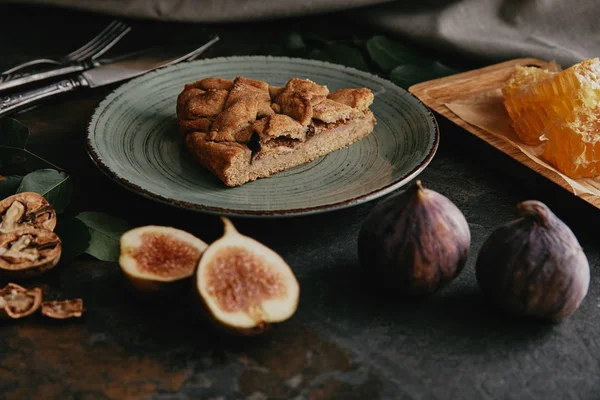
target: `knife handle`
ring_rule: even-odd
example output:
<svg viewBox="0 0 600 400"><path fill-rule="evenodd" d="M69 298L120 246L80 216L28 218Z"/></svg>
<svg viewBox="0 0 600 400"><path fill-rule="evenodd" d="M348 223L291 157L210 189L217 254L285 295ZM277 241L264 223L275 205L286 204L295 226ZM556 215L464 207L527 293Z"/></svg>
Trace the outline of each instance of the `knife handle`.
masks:
<svg viewBox="0 0 600 400"><path fill-rule="evenodd" d="M70 65L62 66L31 74L24 74L26 73L9 75L5 81L0 78L0 92L4 90L48 79L79 72L95 66L93 62L83 62L79 63L74 63Z"/></svg>
<svg viewBox="0 0 600 400"><path fill-rule="evenodd" d="M41 100L55 95L72 91L83 85L83 82L75 78L69 78L63 80L27 91L6 96L0 98L0 117L8 114L27 105L35 103Z"/></svg>

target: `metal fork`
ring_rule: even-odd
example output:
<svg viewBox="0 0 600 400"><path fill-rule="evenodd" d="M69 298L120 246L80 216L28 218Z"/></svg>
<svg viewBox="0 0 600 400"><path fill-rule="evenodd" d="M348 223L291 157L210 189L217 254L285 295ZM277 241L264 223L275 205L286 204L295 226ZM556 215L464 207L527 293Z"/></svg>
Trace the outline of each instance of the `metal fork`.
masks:
<svg viewBox="0 0 600 400"><path fill-rule="evenodd" d="M61 58L57 60L43 58L29 61L13 67L5 71L0 74L0 81L4 81L12 79L14 74L27 68L43 64L58 65L71 62L87 60L88 59L93 60L99 57L112 47L132 29L129 26L122 22L114 20L108 26L95 37L83 46ZM25 75L23 73L18 76Z"/></svg>

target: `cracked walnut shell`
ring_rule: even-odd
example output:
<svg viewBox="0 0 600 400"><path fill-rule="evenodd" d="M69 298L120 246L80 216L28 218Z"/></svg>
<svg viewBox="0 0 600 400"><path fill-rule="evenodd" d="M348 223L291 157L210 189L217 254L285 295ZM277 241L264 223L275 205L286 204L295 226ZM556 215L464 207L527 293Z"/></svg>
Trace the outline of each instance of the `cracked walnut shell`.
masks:
<svg viewBox="0 0 600 400"><path fill-rule="evenodd" d="M14 283L10 283L0 290L0 317L16 319L28 316L32 314L39 309L42 301L42 292L41 288L27 289Z"/></svg>
<svg viewBox="0 0 600 400"><path fill-rule="evenodd" d="M0 275L16 278L27 278L39 275L57 265L60 259L62 248L61 241L56 234L48 230L32 228L25 228L0 235Z"/></svg>
<svg viewBox="0 0 600 400"><path fill-rule="evenodd" d="M57 220L55 210L45 198L39 194L34 192L23 192L8 197L0 201L0 234L7 233L20 229L27 228L38 228L53 231L56 225Z"/></svg>
<svg viewBox="0 0 600 400"><path fill-rule="evenodd" d="M82 316L83 310L83 303L82 299L71 299L56 301L46 301L42 302L41 307L41 313L45 316L55 319L60 319L77 318Z"/></svg>

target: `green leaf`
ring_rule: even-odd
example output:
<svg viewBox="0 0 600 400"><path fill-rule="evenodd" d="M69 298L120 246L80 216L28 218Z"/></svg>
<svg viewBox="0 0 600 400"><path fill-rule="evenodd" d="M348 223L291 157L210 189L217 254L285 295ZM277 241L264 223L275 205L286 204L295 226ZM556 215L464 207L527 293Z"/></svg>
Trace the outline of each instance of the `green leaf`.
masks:
<svg viewBox="0 0 600 400"><path fill-rule="evenodd" d="M0 168L10 165L20 165L20 171L36 169L41 165L49 166L62 171L61 168L26 149L26 146L32 142L34 138L30 133L27 127L16 120L9 118L0 118Z"/></svg>
<svg viewBox="0 0 600 400"><path fill-rule="evenodd" d="M4 167L7 165L12 164L23 163L24 161L21 153L23 152L27 143L29 136L28 128L13 119L7 118L2 118L0 121L0 167Z"/></svg>
<svg viewBox="0 0 600 400"><path fill-rule="evenodd" d="M325 36L318 34L314 32L304 32L303 35L303 40L306 41L310 41L315 42L319 44L323 44L327 42L328 42L328 40Z"/></svg>
<svg viewBox="0 0 600 400"><path fill-rule="evenodd" d="M280 42L272 41L274 42L268 42L261 45L259 51L258 49L259 54L274 56L284 56L289 55L284 48L284 45Z"/></svg>
<svg viewBox="0 0 600 400"><path fill-rule="evenodd" d="M88 227L91 238L89 245L85 252L98 259L103 261L114 262L118 262L120 249L119 244L120 237L124 233L132 228L126 221L100 212L87 211L79 214L76 218L83 222Z"/></svg>
<svg viewBox="0 0 600 400"><path fill-rule="evenodd" d="M23 177L15 175L11 175L13 176L8 176L0 177L0 200L10 196L16 193L21 182Z"/></svg>
<svg viewBox="0 0 600 400"><path fill-rule="evenodd" d="M390 80L401 87L407 89L414 84L446 76L457 72L456 71L447 67L440 63L436 62L428 65L404 65L394 68L390 73Z"/></svg>
<svg viewBox="0 0 600 400"><path fill-rule="evenodd" d="M285 47L289 50L290 50L294 52L301 51L305 49L305 45L304 41L302 37L299 33L295 32L291 32L286 35L284 39Z"/></svg>
<svg viewBox="0 0 600 400"><path fill-rule="evenodd" d="M406 47L396 42L390 40L383 36L375 36L367 40L366 47L370 57L383 71L387 72L400 65L413 64L422 64L427 63L427 59L423 57Z"/></svg>
<svg viewBox="0 0 600 400"><path fill-rule="evenodd" d="M324 46L322 50L316 49L312 51L309 55L310 58L318 59L323 61L327 61L366 71L368 67L361 52L356 48L342 44L335 44L331 43Z"/></svg>
<svg viewBox="0 0 600 400"><path fill-rule="evenodd" d="M458 73L459 71L455 69L449 67L437 61L434 61L432 65L432 69L437 76L440 77L447 76Z"/></svg>
<svg viewBox="0 0 600 400"><path fill-rule="evenodd" d="M59 218L55 231L62 241L62 247L61 262L68 262L72 260L76 257L84 253L89 248L91 236L88 227L80 220L71 216L72 217Z"/></svg>
<svg viewBox="0 0 600 400"><path fill-rule="evenodd" d="M26 126L11 118L2 118L0 121L0 147L18 150L23 150L27 143L29 136L29 131Z"/></svg>
<svg viewBox="0 0 600 400"><path fill-rule="evenodd" d="M35 192L40 194L46 198L53 206L58 214L63 212L70 202L73 189L72 179L70 175L65 173L50 169L43 169L27 174L23 179L17 190L17 193L26 192Z"/></svg>

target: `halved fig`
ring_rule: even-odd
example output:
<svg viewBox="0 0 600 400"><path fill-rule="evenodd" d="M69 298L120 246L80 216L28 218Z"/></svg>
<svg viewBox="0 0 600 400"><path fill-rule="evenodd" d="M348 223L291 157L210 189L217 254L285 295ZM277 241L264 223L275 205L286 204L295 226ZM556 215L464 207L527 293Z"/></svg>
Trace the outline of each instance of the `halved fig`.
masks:
<svg viewBox="0 0 600 400"><path fill-rule="evenodd" d="M34 228L45 229L53 231L57 222L55 210L45 198L39 194L34 192L23 192L8 197L0 201L0 233L6 233L25 228Z"/></svg>
<svg viewBox="0 0 600 400"><path fill-rule="evenodd" d="M57 319L66 319L70 318L81 317L83 312L83 303L82 299L76 298L78 299L70 299L58 301L45 301L41 303L41 313L46 316L50 318Z"/></svg>
<svg viewBox="0 0 600 400"><path fill-rule="evenodd" d="M42 289L40 288L27 289L13 283L10 283L0 290L0 317L16 319L28 316L38 310L42 302Z"/></svg>
<svg viewBox="0 0 600 400"><path fill-rule="evenodd" d="M207 247L206 243L194 236L184 231L172 227L156 226L145 226L130 230L122 235L120 241L120 256L119 263L124 274L135 288L143 292L150 292L170 290L177 291L180 286L175 284L193 276L202 254Z"/></svg>
<svg viewBox="0 0 600 400"><path fill-rule="evenodd" d="M60 259L62 248L61 239L54 233L45 229L27 228L21 229L0 235L0 274L14 278L27 278L39 275L57 265Z"/></svg>
<svg viewBox="0 0 600 400"><path fill-rule="evenodd" d="M289 319L296 311L299 298L299 285L289 265L274 251L257 241L239 233L229 219L222 217L225 229L222 237L210 245L201 258L196 275L197 290L204 306L210 317L219 327L231 332L246 335L258 334L263 332L273 324Z"/></svg>

